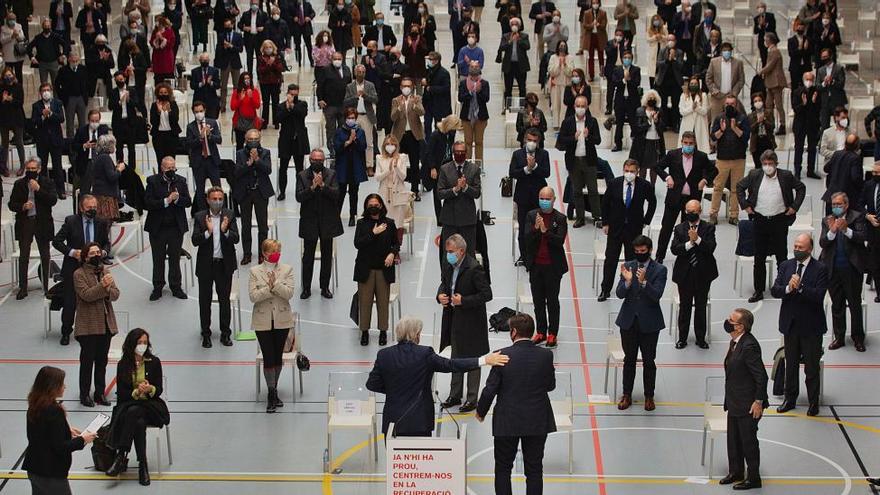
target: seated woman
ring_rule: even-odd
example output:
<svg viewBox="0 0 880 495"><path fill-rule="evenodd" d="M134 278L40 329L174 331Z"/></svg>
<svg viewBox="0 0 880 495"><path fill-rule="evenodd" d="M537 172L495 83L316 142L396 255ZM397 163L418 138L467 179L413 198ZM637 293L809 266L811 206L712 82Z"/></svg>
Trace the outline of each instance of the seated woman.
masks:
<svg viewBox="0 0 880 495"><path fill-rule="evenodd" d="M109 445L116 449L116 457L111 467L105 472L109 476L116 476L125 471L128 465L128 453L133 442L139 463L139 484L146 486L150 484L146 452L146 430L147 426L162 427L170 423L170 415L164 400L160 398L163 390L163 378L161 360L152 354L149 334L143 328L135 328L128 333L122 346L122 356L117 367L117 404L114 408Z"/></svg>

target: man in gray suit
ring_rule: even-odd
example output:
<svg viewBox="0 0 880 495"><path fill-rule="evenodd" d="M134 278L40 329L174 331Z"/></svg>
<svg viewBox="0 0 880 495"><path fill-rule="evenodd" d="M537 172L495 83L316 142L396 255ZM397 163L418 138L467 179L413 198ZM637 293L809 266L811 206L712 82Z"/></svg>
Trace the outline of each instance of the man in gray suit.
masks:
<svg viewBox="0 0 880 495"><path fill-rule="evenodd" d="M640 351L643 363L643 380L645 399L644 407L647 412L655 409L655 403L653 399L656 374L656 366L654 362L659 333L665 326L660 301L664 291L667 278L667 270L665 266L651 261L652 240L648 237L640 235L633 240L634 260L623 263L620 268L621 275L616 290L617 298L624 299L615 324L620 328L621 343L625 354L623 373L623 393L618 402L618 410L628 409L632 403L632 392L635 376L638 355Z"/></svg>
<svg viewBox="0 0 880 495"><path fill-rule="evenodd" d="M358 113L357 123L365 131L367 143L366 164L368 170L374 170L375 142L375 125L377 121L374 108L378 100L377 92L374 84L366 79L366 67L362 64L355 66L354 73L355 79L347 85L344 102L344 107L355 107Z"/></svg>
<svg viewBox="0 0 880 495"><path fill-rule="evenodd" d="M454 234L460 234L465 240L467 244L468 254L474 255L476 243L476 227L478 220L476 201L481 196L481 187L480 168L472 161L466 160L467 150L465 143L461 141L455 141L452 150L453 160L441 166L437 187L437 194L443 202L439 219L442 226L440 246L444 246L447 239ZM441 267L446 253L441 247L440 252Z"/></svg>

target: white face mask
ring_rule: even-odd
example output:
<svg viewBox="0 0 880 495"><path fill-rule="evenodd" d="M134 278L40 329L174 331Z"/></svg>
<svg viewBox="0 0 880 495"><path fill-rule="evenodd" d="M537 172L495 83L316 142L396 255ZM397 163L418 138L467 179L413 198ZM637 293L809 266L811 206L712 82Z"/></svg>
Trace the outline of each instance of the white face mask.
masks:
<svg viewBox="0 0 880 495"><path fill-rule="evenodd" d="M830 19L822 19L822 25L825 26L829 26L830 24Z"/></svg>
<svg viewBox="0 0 880 495"><path fill-rule="evenodd" d="M278 21L280 19L280 15L272 15L272 19L275 21Z"/></svg>
<svg viewBox="0 0 880 495"><path fill-rule="evenodd" d="M148 346L147 344L137 344L134 350L135 353L139 356L143 356L147 350Z"/></svg>
<svg viewBox="0 0 880 495"><path fill-rule="evenodd" d="M762 168L764 172L767 176L772 176L774 175L776 171L776 167L771 165L763 165Z"/></svg>
<svg viewBox="0 0 880 495"><path fill-rule="evenodd" d="M579 76L575 76L571 78L571 80L572 84L577 85L579 85L581 81L580 77Z"/></svg>
<svg viewBox="0 0 880 495"><path fill-rule="evenodd" d="M387 154L392 155L394 154L397 148L395 145L391 144L387 144L384 148Z"/></svg>
<svg viewBox="0 0 880 495"><path fill-rule="evenodd" d="M199 121L203 121L205 117L205 112L196 112L195 114L194 112L195 119Z"/></svg>
<svg viewBox="0 0 880 495"><path fill-rule="evenodd" d="M43 91L41 95L43 99L44 100L49 101L47 100L51 100L52 96L52 92L50 91Z"/></svg>
<svg viewBox="0 0 880 495"><path fill-rule="evenodd" d="M623 41L623 37L621 36L615 36L615 41L619 43Z"/></svg>
<svg viewBox="0 0 880 495"><path fill-rule="evenodd" d="M100 124L101 123L90 122L89 125L90 130L94 131L97 130Z"/></svg>
<svg viewBox="0 0 880 495"><path fill-rule="evenodd" d="M412 90L412 88L407 86L408 87L405 87L401 88L401 92L404 96L408 96L411 94Z"/></svg>
<svg viewBox="0 0 880 495"><path fill-rule="evenodd" d="M848 118L841 118L839 121L839 126L843 128L849 127L848 126L848 122L849 124Z"/></svg>
<svg viewBox="0 0 880 495"><path fill-rule="evenodd" d="M759 111L763 109L764 107L764 105L762 101L755 101L754 104L755 109Z"/></svg>
<svg viewBox="0 0 880 495"><path fill-rule="evenodd" d="M537 149L538 143L534 141L527 141L525 144L525 149L529 152L533 152Z"/></svg>
<svg viewBox="0 0 880 495"><path fill-rule="evenodd" d="M813 81L811 80L807 80L803 81L803 83L806 88L811 88L813 85Z"/></svg>
<svg viewBox="0 0 880 495"><path fill-rule="evenodd" d="M626 182L631 183L635 180L636 176L636 174L632 172L626 172L623 174Z"/></svg>
<svg viewBox="0 0 880 495"><path fill-rule="evenodd" d="M518 25L514 25L512 26L511 27L511 32L515 33L519 31L519 27Z"/></svg>
<svg viewBox="0 0 880 495"><path fill-rule="evenodd" d="M341 68L342 64L342 60L333 60L332 63L333 66L338 69L339 68Z"/></svg>
<svg viewBox="0 0 880 495"><path fill-rule="evenodd" d="M554 16L552 19L553 23L557 23L556 24L560 23L561 20L559 16Z"/></svg>
<svg viewBox="0 0 880 495"><path fill-rule="evenodd" d="M576 107L575 110L575 114L579 117L580 117L584 116L586 112L586 108L584 107Z"/></svg>

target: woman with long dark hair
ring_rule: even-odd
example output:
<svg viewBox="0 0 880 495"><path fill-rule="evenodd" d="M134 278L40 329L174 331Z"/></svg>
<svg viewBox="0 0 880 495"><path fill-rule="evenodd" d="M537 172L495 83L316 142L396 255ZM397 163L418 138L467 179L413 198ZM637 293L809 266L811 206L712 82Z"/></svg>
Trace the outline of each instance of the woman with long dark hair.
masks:
<svg viewBox="0 0 880 495"><path fill-rule="evenodd" d="M156 163L161 163L166 156L175 156L179 141L181 130L179 123L180 115L178 106L174 98L172 87L165 82L156 85L155 93L156 97L150 109L150 118L152 142L156 157Z"/></svg>
<svg viewBox="0 0 880 495"><path fill-rule="evenodd" d="M170 423L170 415L167 406L161 396L163 389L163 376L161 362L152 352L149 333L141 328L135 328L127 334L122 347L122 356L117 366L117 404L113 411L109 444L116 449L116 456L112 465L105 473L109 476L117 476L128 468L128 454L132 445L134 445L139 465L139 484L146 486L150 484L146 452L146 430L147 426L162 427Z"/></svg>
<svg viewBox="0 0 880 495"><path fill-rule="evenodd" d="M236 150L242 149L244 145L245 133L251 129L260 129L261 123L258 122L258 116L257 111L261 105L261 95L259 90L253 86L253 80L250 72L243 71L240 75L230 101L230 107L233 112L232 119L236 145Z"/></svg>
<svg viewBox="0 0 880 495"><path fill-rule="evenodd" d="M65 410L59 401L65 390L65 372L57 367L45 366L39 370L28 396L27 425L28 446L26 450L22 467L28 473L33 495L70 495L71 491L67 478L72 461L72 452L81 450L95 439L95 432L81 432L68 424Z"/></svg>
<svg viewBox="0 0 880 495"><path fill-rule="evenodd" d="M394 262L399 252L398 237L394 220L388 217L385 202L379 194L372 193L365 198L362 218L357 220L354 238L354 245L357 250L353 278L358 284L360 343L363 347L369 344L369 335L374 299L377 309L377 324L379 331L379 345L384 346L387 342L390 290L390 284L395 282Z"/></svg>

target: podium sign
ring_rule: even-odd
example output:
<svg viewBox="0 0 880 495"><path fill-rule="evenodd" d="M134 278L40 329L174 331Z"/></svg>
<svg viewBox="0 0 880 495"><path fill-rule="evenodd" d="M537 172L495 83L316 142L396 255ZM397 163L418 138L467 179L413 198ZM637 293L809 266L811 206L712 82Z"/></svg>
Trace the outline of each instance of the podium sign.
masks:
<svg viewBox="0 0 880 495"><path fill-rule="evenodd" d="M461 438L427 437L388 437L386 448L386 495L422 495L426 494L447 495L461 495L466 493L466 461L467 457L465 433L463 427ZM393 423L388 429L393 432Z"/></svg>

